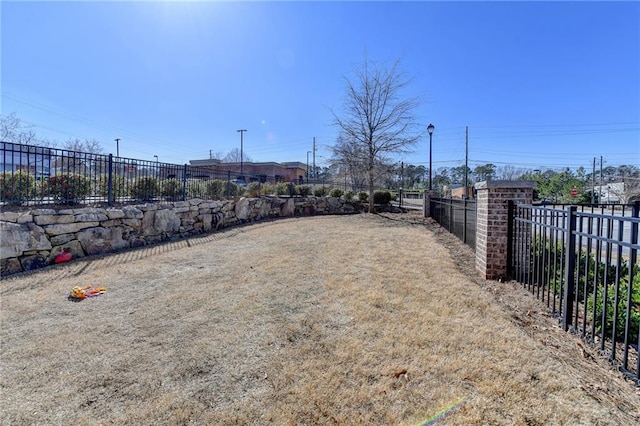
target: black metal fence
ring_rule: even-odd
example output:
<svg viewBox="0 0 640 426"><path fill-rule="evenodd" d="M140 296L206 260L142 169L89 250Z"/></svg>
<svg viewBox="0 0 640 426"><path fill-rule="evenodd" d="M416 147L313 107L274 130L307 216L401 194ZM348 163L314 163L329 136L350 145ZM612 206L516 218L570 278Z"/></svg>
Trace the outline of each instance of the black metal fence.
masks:
<svg viewBox="0 0 640 426"><path fill-rule="evenodd" d="M476 208L476 201L471 199L430 198L430 214L438 223L470 247L475 249L476 237L476 225L477 221Z"/></svg>
<svg viewBox="0 0 640 426"><path fill-rule="evenodd" d="M627 375L640 384L640 361L637 348L640 344L640 274L637 254L639 249L638 234L640 202L630 205L568 206L527 206L510 204L509 274L544 302L562 322L563 328L580 334L584 340L594 345Z"/></svg>
<svg viewBox="0 0 640 426"><path fill-rule="evenodd" d="M279 195L295 195L295 184L306 184L328 190L334 188L357 192L365 188L353 188L344 181L335 182L328 179L316 179L312 181L298 180L294 182L285 182L282 176L254 175L244 173L242 181L237 172L227 170L224 163L205 166L180 165L153 161L134 159L102 154L87 153L55 148L0 142L0 204L5 205L39 205L56 204L111 205L115 203L167 200L173 201L191 198L218 199L242 195L248 191L251 196L266 195L262 190L274 191Z"/></svg>

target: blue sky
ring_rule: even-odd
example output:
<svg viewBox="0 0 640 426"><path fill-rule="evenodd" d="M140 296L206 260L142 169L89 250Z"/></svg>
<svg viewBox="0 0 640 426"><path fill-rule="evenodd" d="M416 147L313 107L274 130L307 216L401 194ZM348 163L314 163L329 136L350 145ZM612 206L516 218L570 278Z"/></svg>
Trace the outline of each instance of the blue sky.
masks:
<svg viewBox="0 0 640 426"><path fill-rule="evenodd" d="M344 79L367 57L375 62L400 60L402 70L414 79L406 96L418 96L424 101L415 113L424 127L433 122L433 169L465 164L465 126L469 126L469 166L490 163L534 169L591 166L594 157L604 156L605 165L640 164L640 2L168 2L27 2L1 1L1 113L15 113L40 135L62 143L69 138L94 138L102 142L105 152L116 152L115 138L120 138L120 154L125 157L179 163L210 157L210 152L224 154L241 145L238 129L244 129L244 152L255 161L305 161L316 136L318 148L315 163L325 164L338 130L331 126L331 109L340 112L344 94ZM429 165L429 137L416 144L413 153L396 158L407 163Z"/></svg>

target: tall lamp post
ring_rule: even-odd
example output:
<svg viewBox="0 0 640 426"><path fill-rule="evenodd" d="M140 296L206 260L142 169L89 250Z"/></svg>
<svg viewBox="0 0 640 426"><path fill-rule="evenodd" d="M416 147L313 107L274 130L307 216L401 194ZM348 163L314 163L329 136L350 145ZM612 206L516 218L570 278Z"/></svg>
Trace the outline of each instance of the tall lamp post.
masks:
<svg viewBox="0 0 640 426"><path fill-rule="evenodd" d="M243 134L248 130L244 129L237 130L241 135L241 141L240 160L240 180L241 178L244 182L243 167Z"/></svg>
<svg viewBox="0 0 640 426"><path fill-rule="evenodd" d="M119 141L122 139L118 138L115 138L117 139L114 139L117 145L117 152L116 156L119 157Z"/></svg>
<svg viewBox="0 0 640 426"><path fill-rule="evenodd" d="M160 178L159 177L159 160L158 155L154 155L154 156L156 163L156 179Z"/></svg>
<svg viewBox="0 0 640 426"><path fill-rule="evenodd" d="M427 128L429 135L430 142L429 159L429 189L431 192L432 188L432 136L435 128L433 124L429 124Z"/></svg>
<svg viewBox="0 0 640 426"><path fill-rule="evenodd" d="M307 151L307 168L306 172L307 184L309 180L309 154L313 151Z"/></svg>

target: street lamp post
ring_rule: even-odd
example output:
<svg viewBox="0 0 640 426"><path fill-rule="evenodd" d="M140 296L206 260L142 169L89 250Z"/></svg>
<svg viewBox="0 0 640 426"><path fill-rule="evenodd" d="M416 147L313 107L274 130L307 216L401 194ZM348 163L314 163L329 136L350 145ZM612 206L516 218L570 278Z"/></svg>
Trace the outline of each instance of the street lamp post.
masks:
<svg viewBox="0 0 640 426"><path fill-rule="evenodd" d="M248 130L244 129L237 130L241 135L241 141L240 160L240 179L244 181L243 168L243 134Z"/></svg>
<svg viewBox="0 0 640 426"><path fill-rule="evenodd" d="M312 151L307 151L307 168L306 172L307 184L309 180L309 155L311 152Z"/></svg>
<svg viewBox="0 0 640 426"><path fill-rule="evenodd" d="M435 128L433 124L429 124L427 128L429 135L430 142L429 157L429 189L431 192L432 188L432 136Z"/></svg>
<svg viewBox="0 0 640 426"><path fill-rule="evenodd" d="M116 141L117 147L117 152L116 156L119 157L119 142L121 139L119 138L115 138L117 139L113 139Z"/></svg>

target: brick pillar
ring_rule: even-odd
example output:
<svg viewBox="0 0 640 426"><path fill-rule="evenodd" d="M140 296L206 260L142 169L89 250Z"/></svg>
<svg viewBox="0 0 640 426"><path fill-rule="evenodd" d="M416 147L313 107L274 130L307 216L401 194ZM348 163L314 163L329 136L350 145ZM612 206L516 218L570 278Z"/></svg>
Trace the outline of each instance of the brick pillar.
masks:
<svg viewBox="0 0 640 426"><path fill-rule="evenodd" d="M507 272L508 218L508 201L512 200L517 204L532 204L535 182L529 181L486 181L477 183L475 187L477 191L477 217L476 240L476 269L487 279L498 279L506 276Z"/></svg>
<svg viewBox="0 0 640 426"><path fill-rule="evenodd" d="M428 218L426 217L431 217L430 210L430 202L431 198L435 196L435 191L431 190L425 190L423 196L423 217Z"/></svg>

